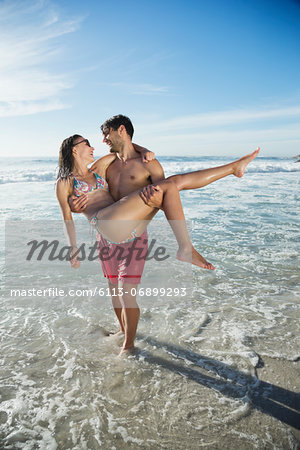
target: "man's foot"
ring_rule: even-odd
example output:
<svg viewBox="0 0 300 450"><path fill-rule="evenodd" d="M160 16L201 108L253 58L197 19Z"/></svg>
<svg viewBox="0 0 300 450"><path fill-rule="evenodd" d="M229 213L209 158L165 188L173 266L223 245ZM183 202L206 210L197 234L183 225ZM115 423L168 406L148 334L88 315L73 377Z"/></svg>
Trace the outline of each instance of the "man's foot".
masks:
<svg viewBox="0 0 300 450"><path fill-rule="evenodd" d="M247 166L251 161L255 159L258 154L260 150L259 146L255 151L239 159L233 163L234 165L234 169L233 174L238 177L242 177L244 174Z"/></svg>
<svg viewBox="0 0 300 450"><path fill-rule="evenodd" d="M124 337L124 331L120 330L116 331L118 332L113 331L109 331L108 334L110 336L116 336L123 335Z"/></svg>
<svg viewBox="0 0 300 450"><path fill-rule="evenodd" d="M134 355L136 352L136 347L132 346L133 347L129 347L125 348L123 347L118 356L121 357L125 357Z"/></svg>
<svg viewBox="0 0 300 450"><path fill-rule="evenodd" d="M215 270L215 268L212 264L208 262L196 251L194 247L192 247L192 249L187 250L189 251L183 250L178 250L176 258L181 261L191 263L202 268L211 270Z"/></svg>
<svg viewBox="0 0 300 450"><path fill-rule="evenodd" d="M120 330L117 332L109 332L109 333L106 337L111 340L118 342L123 342L124 340L124 332Z"/></svg>

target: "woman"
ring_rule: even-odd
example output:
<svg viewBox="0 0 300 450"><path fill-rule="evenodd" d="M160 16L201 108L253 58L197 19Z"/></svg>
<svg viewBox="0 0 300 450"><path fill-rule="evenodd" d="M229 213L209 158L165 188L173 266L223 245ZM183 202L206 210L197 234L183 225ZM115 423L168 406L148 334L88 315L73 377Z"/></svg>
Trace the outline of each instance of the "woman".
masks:
<svg viewBox="0 0 300 450"><path fill-rule="evenodd" d="M116 202L111 197L105 177L107 167L115 159L115 155L107 155L100 159L101 164L97 174L89 170L87 166L94 161L93 153L95 149L89 145L88 140L79 135L73 135L63 141L60 149L59 168L57 187L57 196L66 226L70 244L72 248L70 261L73 268L77 268L80 264L76 256L77 249L75 229L68 200L72 194L79 195L87 192L89 197L88 205L84 212L91 224L95 225L96 230L108 240L118 243L131 240L143 233L147 222L153 218L156 210L145 203L140 196L140 191L135 192ZM162 191L162 208L172 228L178 243L177 259L188 262L206 269L215 270L214 266L206 261L193 247L188 235L180 198L179 190L186 189L195 189L231 173L239 177L243 176L247 164L257 156L259 149L234 162L218 168L172 176L156 185L156 189Z"/></svg>

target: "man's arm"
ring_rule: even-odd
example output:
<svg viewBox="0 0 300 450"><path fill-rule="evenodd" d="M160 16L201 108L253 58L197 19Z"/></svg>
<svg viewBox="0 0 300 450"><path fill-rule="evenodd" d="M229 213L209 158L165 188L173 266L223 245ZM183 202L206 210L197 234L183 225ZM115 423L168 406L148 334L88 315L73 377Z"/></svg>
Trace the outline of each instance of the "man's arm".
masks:
<svg viewBox="0 0 300 450"><path fill-rule="evenodd" d="M164 171L160 163L156 159L147 164L149 165L147 167L152 184L144 187L140 194L140 196L145 203L149 206L156 208L161 208L163 200L163 193L159 186L156 186L156 183L165 179Z"/></svg>
<svg viewBox="0 0 300 450"><path fill-rule="evenodd" d="M152 185L153 184L154 184L165 179L165 176L163 168L157 159L155 159L147 164L147 169L151 178Z"/></svg>

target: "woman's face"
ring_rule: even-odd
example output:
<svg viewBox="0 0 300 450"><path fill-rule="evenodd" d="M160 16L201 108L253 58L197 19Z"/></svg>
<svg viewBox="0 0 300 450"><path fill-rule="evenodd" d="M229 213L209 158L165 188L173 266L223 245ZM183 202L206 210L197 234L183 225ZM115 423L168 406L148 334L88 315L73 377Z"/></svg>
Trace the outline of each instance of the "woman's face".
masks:
<svg viewBox="0 0 300 450"><path fill-rule="evenodd" d="M94 155L93 157L94 149L90 144L88 140L82 137L78 137L80 138L77 138L73 146L73 153L74 157L79 159L84 162L88 164L94 161Z"/></svg>

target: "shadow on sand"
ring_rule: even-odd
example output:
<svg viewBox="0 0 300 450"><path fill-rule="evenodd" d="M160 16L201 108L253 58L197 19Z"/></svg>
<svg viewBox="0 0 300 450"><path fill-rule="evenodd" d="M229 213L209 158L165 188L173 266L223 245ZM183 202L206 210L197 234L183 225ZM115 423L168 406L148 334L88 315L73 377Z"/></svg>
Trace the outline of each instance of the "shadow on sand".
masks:
<svg viewBox="0 0 300 450"><path fill-rule="evenodd" d="M219 361L201 355L177 345L172 345L137 333L137 338L153 346L164 349L171 356L176 357L194 365L194 368L182 365L152 354L146 350L141 350L138 355L143 358L146 362L160 366L166 369L181 375L204 386L220 392L224 395L233 398L239 399L250 404L253 407L264 413L277 419L297 429L300 429L300 395L283 388L277 386L260 380L254 376L245 374ZM199 368L218 376L216 377L210 376L200 371Z"/></svg>

